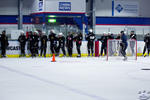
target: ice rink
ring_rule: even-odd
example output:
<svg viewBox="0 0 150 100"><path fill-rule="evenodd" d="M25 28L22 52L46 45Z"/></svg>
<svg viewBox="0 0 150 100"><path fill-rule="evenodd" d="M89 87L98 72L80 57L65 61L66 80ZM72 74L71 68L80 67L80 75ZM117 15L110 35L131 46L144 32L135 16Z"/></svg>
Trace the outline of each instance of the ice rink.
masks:
<svg viewBox="0 0 150 100"><path fill-rule="evenodd" d="M56 57L56 62L51 62L51 58L4 58L0 59L0 100L139 100L139 91L150 91L150 70L142 70L140 69L150 68L150 57L139 57L137 61L133 60L122 61L114 58L113 60L107 61L103 58L99 57L100 58L92 57L74 58L66 57L62 58Z"/></svg>

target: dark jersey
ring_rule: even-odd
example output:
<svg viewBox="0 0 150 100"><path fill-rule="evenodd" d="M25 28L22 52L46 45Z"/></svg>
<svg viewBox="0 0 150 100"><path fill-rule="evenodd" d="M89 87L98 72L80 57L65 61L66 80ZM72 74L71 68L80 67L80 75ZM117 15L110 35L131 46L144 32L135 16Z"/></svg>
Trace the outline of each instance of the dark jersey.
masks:
<svg viewBox="0 0 150 100"><path fill-rule="evenodd" d="M4 47L6 48L9 44L8 41L8 37L6 35L2 34L1 37L1 47L5 48Z"/></svg>
<svg viewBox="0 0 150 100"><path fill-rule="evenodd" d="M102 43L102 45L107 46L107 38L109 37L105 36L103 36L99 39Z"/></svg>
<svg viewBox="0 0 150 100"><path fill-rule="evenodd" d="M25 45L26 43L26 36L24 35L20 35L18 39L18 41L19 41L21 45Z"/></svg>
<svg viewBox="0 0 150 100"><path fill-rule="evenodd" d="M121 36L117 36L116 39L121 39Z"/></svg>
<svg viewBox="0 0 150 100"><path fill-rule="evenodd" d="M56 34L52 33L49 35L49 40L52 46L53 45L57 45L57 41Z"/></svg>
<svg viewBox="0 0 150 100"><path fill-rule="evenodd" d="M108 36L108 39L114 39L114 35L112 34Z"/></svg>
<svg viewBox="0 0 150 100"><path fill-rule="evenodd" d="M128 45L127 41L127 37L124 33L121 37L122 43L126 44L124 45L127 46Z"/></svg>
<svg viewBox="0 0 150 100"><path fill-rule="evenodd" d="M89 42L94 42L95 40L95 34L90 34L92 33L89 34L86 36L86 40Z"/></svg>
<svg viewBox="0 0 150 100"><path fill-rule="evenodd" d="M148 45L150 45L150 35L146 35L144 38L144 42Z"/></svg>
<svg viewBox="0 0 150 100"><path fill-rule="evenodd" d="M58 37L59 47L64 47L65 45L65 37L63 35L62 37Z"/></svg>
<svg viewBox="0 0 150 100"><path fill-rule="evenodd" d="M47 46L47 40L48 40L46 35L42 35L44 36L41 36L41 46L42 48L46 48Z"/></svg>
<svg viewBox="0 0 150 100"><path fill-rule="evenodd" d="M135 39L136 41L136 34L130 34L130 39Z"/></svg>
<svg viewBox="0 0 150 100"><path fill-rule="evenodd" d="M69 34L66 38L67 42L66 41L67 47L72 48L73 48L73 41L74 39L72 33L70 36Z"/></svg>
<svg viewBox="0 0 150 100"><path fill-rule="evenodd" d="M76 43L81 45L83 37L82 34L79 34L75 37Z"/></svg>

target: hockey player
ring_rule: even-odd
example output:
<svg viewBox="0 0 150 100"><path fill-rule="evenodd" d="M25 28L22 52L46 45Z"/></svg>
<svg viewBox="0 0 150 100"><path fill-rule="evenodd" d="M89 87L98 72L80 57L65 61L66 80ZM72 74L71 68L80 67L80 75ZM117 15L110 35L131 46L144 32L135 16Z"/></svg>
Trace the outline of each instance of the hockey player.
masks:
<svg viewBox="0 0 150 100"><path fill-rule="evenodd" d="M20 44L20 46L21 52L20 57L24 57L25 55L25 50L26 40L26 36L24 35L24 31L22 31L20 36L19 36L18 40Z"/></svg>
<svg viewBox="0 0 150 100"><path fill-rule="evenodd" d="M147 39L147 34L145 34L144 38L145 46L144 44L143 55L141 56L144 56L147 48L146 37Z"/></svg>
<svg viewBox="0 0 150 100"><path fill-rule="evenodd" d="M47 43L48 40L46 34L45 36L45 32L43 32L41 36L41 51L40 56L42 56L43 54L44 51L44 56L45 58L46 56Z"/></svg>
<svg viewBox="0 0 150 100"><path fill-rule="evenodd" d="M34 46L35 56L38 56L40 54L38 53L39 47L39 36L38 31L35 31L33 37L34 35Z"/></svg>
<svg viewBox="0 0 150 100"><path fill-rule="evenodd" d="M88 41L87 45L88 51L88 56L90 56L90 50L91 52L93 57L94 50L93 52L93 50L95 38L95 34L94 34L92 29L90 29L88 34L86 36L86 40Z"/></svg>
<svg viewBox="0 0 150 100"><path fill-rule="evenodd" d="M58 38L59 46L58 44L57 52L59 55L60 49L61 49L64 55L65 56L66 56L65 45L65 38L63 34L64 33L59 33Z"/></svg>
<svg viewBox="0 0 150 100"><path fill-rule="evenodd" d="M101 45L101 56L103 56L103 50L104 52L104 57L106 55L107 51L107 36L105 31L103 34L103 36L98 40L100 40L102 44Z"/></svg>
<svg viewBox="0 0 150 100"><path fill-rule="evenodd" d="M52 53L52 54L56 54L57 52L57 38L55 33L54 30L51 30L49 36L50 45L50 49Z"/></svg>
<svg viewBox="0 0 150 100"><path fill-rule="evenodd" d="M29 39L32 32L30 31L26 34L27 42L27 49L28 53L27 53L29 56L30 52L30 39Z"/></svg>
<svg viewBox="0 0 150 100"><path fill-rule="evenodd" d="M126 54L126 50L128 45L127 41L127 37L124 32L125 31L121 31L121 44L120 42L121 49L121 53L124 57L123 61L124 60L127 60Z"/></svg>
<svg viewBox="0 0 150 100"><path fill-rule="evenodd" d="M29 47L30 45L29 49L30 47L31 57L34 57L34 37L32 33L32 31L29 36Z"/></svg>
<svg viewBox="0 0 150 100"><path fill-rule="evenodd" d="M2 31L1 40L1 51L2 49L1 54L2 57L6 57L6 48L7 48L9 44L8 41L8 37L6 35L6 31L4 31L6 30Z"/></svg>
<svg viewBox="0 0 150 100"><path fill-rule="evenodd" d="M133 40L136 40L136 35L134 31L131 31L130 34L130 38L131 42L130 40L130 46L132 53L133 56L134 54L135 41Z"/></svg>
<svg viewBox="0 0 150 100"><path fill-rule="evenodd" d="M29 48L31 53L31 57L36 57L36 48L35 41L35 37L32 33L31 31L30 34L28 38L29 44ZM35 33L34 32L34 34L35 34Z"/></svg>
<svg viewBox="0 0 150 100"><path fill-rule="evenodd" d="M70 32L69 32L67 37L66 38L66 44L69 56L72 57L72 53L73 45L73 39L74 41L73 34Z"/></svg>
<svg viewBox="0 0 150 100"><path fill-rule="evenodd" d="M145 58L147 56L145 55L144 55L146 51L147 48L148 55L149 57L150 49L150 33L147 33L145 37L144 36L144 40L145 44L143 54Z"/></svg>
<svg viewBox="0 0 150 100"><path fill-rule="evenodd" d="M77 33L77 36L75 38L76 44L78 55L77 57L81 57L81 52L80 48L82 44L82 40L83 38L82 33Z"/></svg>

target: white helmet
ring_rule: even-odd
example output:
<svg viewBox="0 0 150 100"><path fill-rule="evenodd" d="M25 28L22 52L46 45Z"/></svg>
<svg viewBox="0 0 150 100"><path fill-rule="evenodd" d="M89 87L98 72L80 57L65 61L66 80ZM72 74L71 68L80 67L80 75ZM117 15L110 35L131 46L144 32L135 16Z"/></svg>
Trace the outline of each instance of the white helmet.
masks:
<svg viewBox="0 0 150 100"><path fill-rule="evenodd" d="M103 34L106 34L106 32L103 32Z"/></svg>
<svg viewBox="0 0 150 100"><path fill-rule="evenodd" d="M38 33L38 31L34 31L34 33Z"/></svg>
<svg viewBox="0 0 150 100"><path fill-rule="evenodd" d="M63 36L63 33L59 33L60 36Z"/></svg>
<svg viewBox="0 0 150 100"><path fill-rule="evenodd" d="M53 29L51 30L50 31L50 32L55 33L55 30Z"/></svg>
<svg viewBox="0 0 150 100"><path fill-rule="evenodd" d="M91 29L89 29L89 32L92 33L94 31Z"/></svg>
<svg viewBox="0 0 150 100"><path fill-rule="evenodd" d="M127 31L124 31L124 34L127 34Z"/></svg>
<svg viewBox="0 0 150 100"><path fill-rule="evenodd" d="M111 34L111 32L108 32L108 34Z"/></svg>
<svg viewBox="0 0 150 100"><path fill-rule="evenodd" d="M46 32L44 31L41 33L46 34Z"/></svg>
<svg viewBox="0 0 150 100"><path fill-rule="evenodd" d="M24 34L26 32L22 31L20 33Z"/></svg>

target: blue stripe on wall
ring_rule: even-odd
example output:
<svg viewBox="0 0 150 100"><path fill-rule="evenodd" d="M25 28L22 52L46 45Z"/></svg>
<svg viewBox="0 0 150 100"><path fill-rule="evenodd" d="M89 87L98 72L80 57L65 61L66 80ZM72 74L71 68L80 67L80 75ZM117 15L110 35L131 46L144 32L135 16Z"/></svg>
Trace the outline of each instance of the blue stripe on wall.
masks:
<svg viewBox="0 0 150 100"><path fill-rule="evenodd" d="M109 24L107 25L113 24L111 25L115 24L114 25L118 24L122 25L120 24L125 25L150 25L150 18L144 18L130 17L96 17L96 24L98 25L99 24L103 24L101 25L106 24L106 25Z"/></svg>
<svg viewBox="0 0 150 100"><path fill-rule="evenodd" d="M0 24L17 24L17 20L18 16L16 15L0 15ZM33 23L31 21L31 17L26 15L24 16L23 17L23 23L30 23L28 24Z"/></svg>

